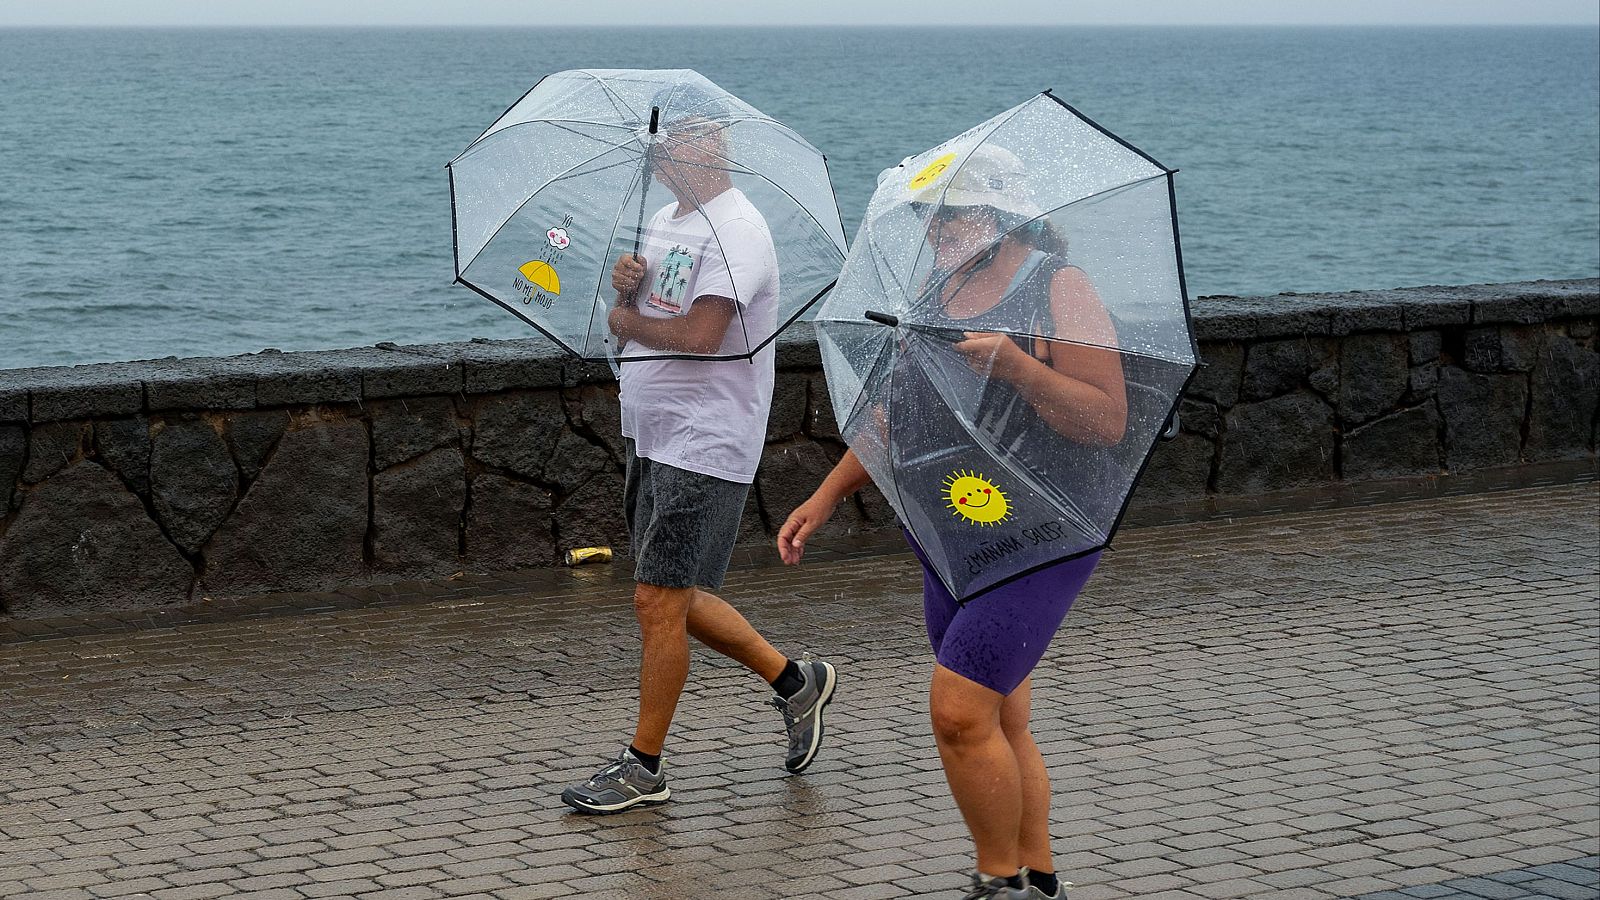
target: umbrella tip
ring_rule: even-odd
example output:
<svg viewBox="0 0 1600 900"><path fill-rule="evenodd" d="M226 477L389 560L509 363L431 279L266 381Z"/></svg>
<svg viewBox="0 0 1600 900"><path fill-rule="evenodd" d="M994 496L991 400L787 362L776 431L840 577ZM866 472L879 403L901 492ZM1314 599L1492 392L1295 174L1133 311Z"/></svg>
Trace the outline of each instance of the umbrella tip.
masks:
<svg viewBox="0 0 1600 900"><path fill-rule="evenodd" d="M653 106L651 112L651 117L649 125L649 133L653 135L658 132L659 114L660 108Z"/></svg>
<svg viewBox="0 0 1600 900"><path fill-rule="evenodd" d="M863 314L866 319L891 327L898 327L899 323L898 317L894 315L873 310L866 310Z"/></svg>

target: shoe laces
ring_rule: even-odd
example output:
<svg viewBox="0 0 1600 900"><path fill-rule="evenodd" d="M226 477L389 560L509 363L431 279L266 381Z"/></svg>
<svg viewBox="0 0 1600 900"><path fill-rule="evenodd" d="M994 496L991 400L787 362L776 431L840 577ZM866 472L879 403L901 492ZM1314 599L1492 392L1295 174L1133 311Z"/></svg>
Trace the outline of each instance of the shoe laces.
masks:
<svg viewBox="0 0 1600 900"><path fill-rule="evenodd" d="M1011 886L1005 878L997 878L983 881L979 875L972 875L972 889L961 900L991 900L999 895L1001 891L1008 890Z"/></svg>
<svg viewBox="0 0 1600 900"><path fill-rule="evenodd" d="M611 783L620 784L624 782L624 774L630 766L641 766L635 759L614 759L588 780L591 787L599 788Z"/></svg>

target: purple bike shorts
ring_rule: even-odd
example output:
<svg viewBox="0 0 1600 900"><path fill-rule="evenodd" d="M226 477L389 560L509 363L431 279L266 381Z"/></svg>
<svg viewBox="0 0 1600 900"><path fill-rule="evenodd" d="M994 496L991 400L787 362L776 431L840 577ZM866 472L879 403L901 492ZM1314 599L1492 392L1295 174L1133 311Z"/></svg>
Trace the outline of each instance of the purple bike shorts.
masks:
<svg viewBox="0 0 1600 900"><path fill-rule="evenodd" d="M1005 696L1015 690L1038 664L1073 603L1099 562L1098 552L1047 567L982 594L963 605L957 602L933 571L919 546L907 536L908 542L923 566L925 621L929 640L939 665Z"/></svg>

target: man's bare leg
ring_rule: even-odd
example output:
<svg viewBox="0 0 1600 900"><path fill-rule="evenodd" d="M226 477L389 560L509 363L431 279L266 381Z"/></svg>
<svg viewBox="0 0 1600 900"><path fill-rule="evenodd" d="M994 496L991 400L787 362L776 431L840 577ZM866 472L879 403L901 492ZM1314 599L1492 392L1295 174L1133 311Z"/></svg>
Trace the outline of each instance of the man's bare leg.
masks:
<svg viewBox="0 0 1600 900"><path fill-rule="evenodd" d="M696 588L667 588L641 583L636 586L635 608L641 632L642 646L639 683L640 701L636 730L632 740L633 747L648 754L660 754L687 677L689 662L687 619Z"/></svg>
<svg viewBox="0 0 1600 900"><path fill-rule="evenodd" d="M777 679L788 663L788 658L770 645L748 622L741 613L722 599L701 589L697 589L689 605L687 620L687 632L711 649L740 663L770 683Z"/></svg>

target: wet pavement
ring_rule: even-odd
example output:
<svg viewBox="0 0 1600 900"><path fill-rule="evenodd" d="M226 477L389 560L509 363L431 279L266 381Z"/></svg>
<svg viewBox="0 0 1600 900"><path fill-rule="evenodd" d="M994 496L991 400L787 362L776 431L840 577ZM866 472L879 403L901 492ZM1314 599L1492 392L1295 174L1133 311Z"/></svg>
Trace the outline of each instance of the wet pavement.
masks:
<svg viewBox="0 0 1600 900"><path fill-rule="evenodd" d="M812 650L838 664L842 680L823 754L803 777L783 773L781 723L757 678L700 649L668 748L672 803L598 820L568 814L556 795L616 753L632 727L636 644L625 572L601 567L252 601L191 624L141 628L135 617L9 636L0 653L0 897L722 898L793 900L957 897L970 849L934 754L924 698L931 662L920 627L919 580L911 557L876 546L819 556L797 571L754 559L731 576L726 594L784 651ZM1596 487L1594 483L1124 532L1035 674L1035 730L1052 772L1058 863L1077 900L1120 898L1600 898L1600 585Z"/></svg>

